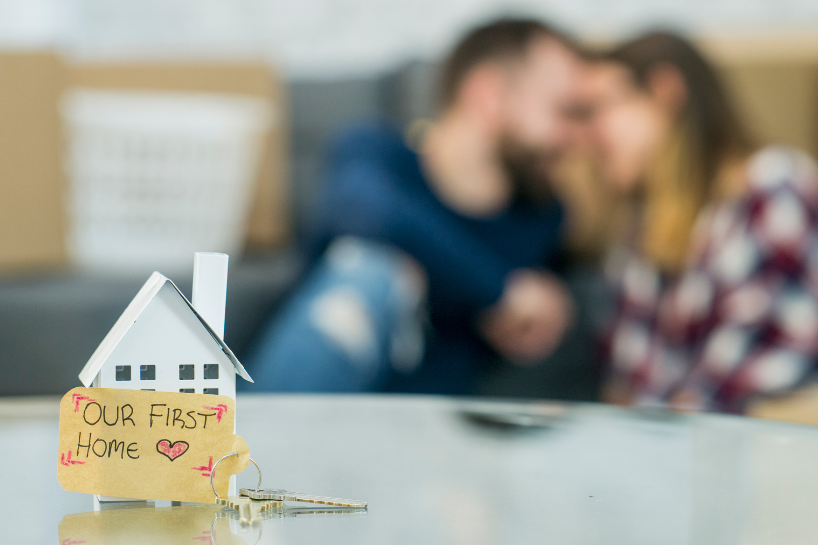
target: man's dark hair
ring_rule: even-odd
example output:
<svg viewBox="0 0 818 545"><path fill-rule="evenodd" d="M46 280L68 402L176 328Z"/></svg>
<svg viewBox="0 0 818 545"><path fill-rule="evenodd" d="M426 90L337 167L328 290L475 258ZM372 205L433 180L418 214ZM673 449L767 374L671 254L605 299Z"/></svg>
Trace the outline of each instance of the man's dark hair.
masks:
<svg viewBox="0 0 818 545"><path fill-rule="evenodd" d="M553 38L573 49L577 49L568 37L551 27L534 19L518 19L504 18L479 27L467 33L453 49L443 64L440 76L440 105L444 108L451 105L454 101L464 78L475 67L488 61L522 59L528 52L529 48L536 38Z"/></svg>

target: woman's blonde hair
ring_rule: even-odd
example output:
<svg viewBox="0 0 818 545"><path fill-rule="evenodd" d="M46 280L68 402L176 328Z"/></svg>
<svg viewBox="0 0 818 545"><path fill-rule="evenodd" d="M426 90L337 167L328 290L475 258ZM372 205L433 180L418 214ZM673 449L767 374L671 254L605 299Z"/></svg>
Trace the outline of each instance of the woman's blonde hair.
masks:
<svg viewBox="0 0 818 545"><path fill-rule="evenodd" d="M646 176L641 235L641 249L663 272L676 273L685 265L694 223L705 205L711 200L724 194L726 173L733 170L733 166L752 151L753 145L745 129L738 119L715 71L691 43L677 35L666 32L653 32L621 45L605 57L609 60L627 68L637 86L647 90L651 75L656 68L668 65L678 70L685 82L687 97L676 124Z"/></svg>

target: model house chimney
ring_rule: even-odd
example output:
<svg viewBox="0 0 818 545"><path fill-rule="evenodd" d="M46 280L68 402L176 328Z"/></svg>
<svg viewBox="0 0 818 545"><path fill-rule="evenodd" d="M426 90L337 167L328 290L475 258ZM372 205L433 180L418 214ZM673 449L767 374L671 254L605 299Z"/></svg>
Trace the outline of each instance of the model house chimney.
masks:
<svg viewBox="0 0 818 545"><path fill-rule="evenodd" d="M192 304L196 310L200 314L215 333L223 340L224 330L226 294L228 271L228 254L204 252L196 252L194 258L194 264L192 294Z"/></svg>

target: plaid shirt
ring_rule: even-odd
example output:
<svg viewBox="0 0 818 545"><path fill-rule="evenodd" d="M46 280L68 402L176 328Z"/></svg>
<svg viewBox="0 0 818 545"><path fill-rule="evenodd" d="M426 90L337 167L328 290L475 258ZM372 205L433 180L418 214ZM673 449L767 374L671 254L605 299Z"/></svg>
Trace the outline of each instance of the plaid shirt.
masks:
<svg viewBox="0 0 818 545"><path fill-rule="evenodd" d="M803 153L787 148L767 148L752 156L747 171L749 191L741 199L719 204L702 212L694 230L687 267L678 275L671 278L661 276L651 264L634 252L628 252L614 278L619 297L616 317L610 340L611 372L633 386L639 404L661 404L680 391L691 391L705 401L700 408L741 413L748 398L787 391L802 382L815 366L818 346L818 170L814 162Z"/></svg>

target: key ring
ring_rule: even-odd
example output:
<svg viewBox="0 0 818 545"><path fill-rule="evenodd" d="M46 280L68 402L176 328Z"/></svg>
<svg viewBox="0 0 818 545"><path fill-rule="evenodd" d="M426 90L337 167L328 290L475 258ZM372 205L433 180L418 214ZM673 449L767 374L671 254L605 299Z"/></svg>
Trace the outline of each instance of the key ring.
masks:
<svg viewBox="0 0 818 545"><path fill-rule="evenodd" d="M211 470L210 477L210 482L211 488L217 498L221 498L221 497L216 490L213 483L213 477L215 473L217 467L220 462L229 457L234 456L239 456L238 452L233 452L222 457L214 464ZM256 462L251 458L248 459L254 464L257 469L258 473L258 477L257 490L261 489L262 475L260 468Z"/></svg>

